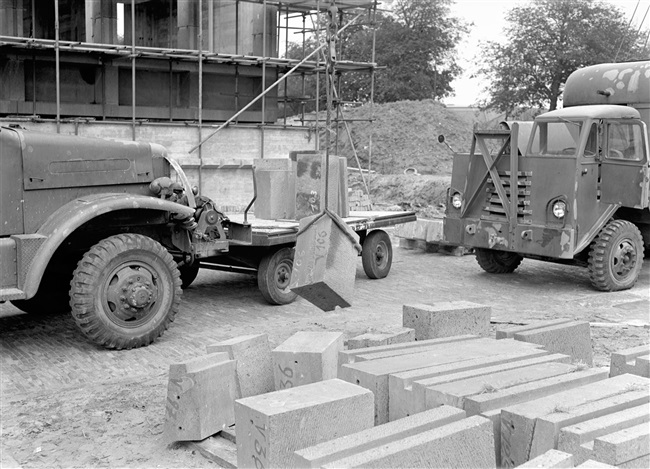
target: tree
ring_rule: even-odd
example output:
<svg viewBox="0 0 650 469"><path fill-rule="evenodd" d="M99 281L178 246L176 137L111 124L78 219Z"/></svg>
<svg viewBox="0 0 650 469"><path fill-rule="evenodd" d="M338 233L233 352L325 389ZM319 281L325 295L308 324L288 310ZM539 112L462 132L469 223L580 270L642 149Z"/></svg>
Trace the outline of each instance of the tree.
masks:
<svg viewBox="0 0 650 469"><path fill-rule="evenodd" d="M630 27L622 12L611 4L598 0L533 0L530 4L513 8L506 16L508 25L505 29L507 40L504 44L489 42L483 44L481 59L485 65L478 71L492 82L488 89L489 97L482 105L511 114L515 108L543 108L556 109L567 78L576 69L593 64L617 61L638 60L648 56L644 51L645 33L640 33Z"/></svg>
<svg viewBox="0 0 650 469"><path fill-rule="evenodd" d="M445 97L452 93L451 82L461 71L455 60L454 50L467 26L458 19L450 16L449 6L453 0L395 0L392 14L377 12L375 18L366 17L344 31L339 40L341 53L339 59L358 62L371 62L374 24L375 32L375 62L382 68L375 73L374 98L375 102L387 102L410 99L414 100ZM346 101L365 102L370 99L371 87L369 73L365 72L345 72L340 76L341 98ZM289 58L301 58L316 46L313 38L307 42L304 52L302 45L290 46ZM307 79L305 88L308 95L315 96L315 86L312 79ZM289 90L301 94L301 85L295 79ZM321 79L321 89L325 83Z"/></svg>

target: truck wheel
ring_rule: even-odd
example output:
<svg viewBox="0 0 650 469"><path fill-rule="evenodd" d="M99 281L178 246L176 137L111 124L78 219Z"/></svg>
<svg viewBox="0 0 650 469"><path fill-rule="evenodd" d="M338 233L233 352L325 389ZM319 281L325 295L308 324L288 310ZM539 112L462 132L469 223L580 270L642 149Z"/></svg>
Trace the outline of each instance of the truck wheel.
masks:
<svg viewBox="0 0 650 469"><path fill-rule="evenodd" d="M623 220L612 220L604 227L592 243L590 247L588 264L591 283L599 291L617 291L631 288L636 282L642 267L644 254L643 241L640 231L633 223Z"/></svg>
<svg viewBox="0 0 650 469"><path fill-rule="evenodd" d="M476 258L478 263L483 270L489 273L499 274L506 273L511 273L515 271L521 263L523 259L519 254L511 252L477 248L476 251Z"/></svg>
<svg viewBox="0 0 650 469"><path fill-rule="evenodd" d="M274 305L280 305L292 303L296 299L297 294L289 290L293 265L294 249L290 248L282 248L264 256L259 264L257 277L259 290L267 302Z"/></svg>
<svg viewBox="0 0 650 469"><path fill-rule="evenodd" d="M70 304L73 317L83 332L93 341L108 348L125 349L148 345L164 333L176 315L182 293L180 274L173 258L157 241L139 234L120 234L101 241L89 250L83 257L73 275Z"/></svg>
<svg viewBox="0 0 650 469"><path fill-rule="evenodd" d="M193 264L186 264L180 267L179 269L181 281L181 287L183 290L189 287L194 281L198 275L200 267L200 263L196 260Z"/></svg>
<svg viewBox="0 0 650 469"><path fill-rule="evenodd" d="M362 250L362 265L367 276L372 279L378 279L385 278L388 274L391 268L393 255L391 242L387 233L382 230L374 230L369 233L363 241Z"/></svg>

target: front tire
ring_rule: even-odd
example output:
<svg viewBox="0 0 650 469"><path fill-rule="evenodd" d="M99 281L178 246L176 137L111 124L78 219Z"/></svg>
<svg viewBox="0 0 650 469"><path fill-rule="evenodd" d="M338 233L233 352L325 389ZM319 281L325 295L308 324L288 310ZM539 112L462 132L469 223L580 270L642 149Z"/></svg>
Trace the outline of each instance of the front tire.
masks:
<svg viewBox="0 0 650 469"><path fill-rule="evenodd" d="M362 250L362 265L367 276L372 279L378 279L385 278L391 270L393 254L390 238L386 232L382 230L374 230L369 233L363 241Z"/></svg>
<svg viewBox="0 0 650 469"><path fill-rule="evenodd" d="M176 315L182 294L180 274L173 258L157 241L139 234L120 234L101 241L89 250L83 257L73 275L70 304L75 321L85 335L98 344L113 349L127 349L148 345L162 335Z"/></svg>
<svg viewBox="0 0 650 469"><path fill-rule="evenodd" d="M643 239L639 230L633 223L623 220L612 220L604 227L592 243L590 247L588 264L590 279L594 288L601 291L618 291L632 288L635 284L642 267L644 254Z"/></svg>
<svg viewBox="0 0 650 469"><path fill-rule="evenodd" d="M290 248L282 248L265 255L259 263L257 277L259 290L267 302L273 305L279 305L290 304L297 298L297 294L291 291L289 287L293 267L294 249Z"/></svg>
<svg viewBox="0 0 650 469"><path fill-rule="evenodd" d="M506 251L502 251L480 248L476 249L476 258L478 263L483 270L489 273L497 274L510 273L514 272L522 262L523 257L516 253Z"/></svg>

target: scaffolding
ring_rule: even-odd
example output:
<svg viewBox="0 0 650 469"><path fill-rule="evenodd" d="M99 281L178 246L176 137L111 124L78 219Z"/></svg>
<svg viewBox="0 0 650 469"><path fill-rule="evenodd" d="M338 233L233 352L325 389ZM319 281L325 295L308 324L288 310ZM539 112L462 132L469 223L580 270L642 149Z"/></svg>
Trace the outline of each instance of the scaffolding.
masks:
<svg viewBox="0 0 650 469"><path fill-rule="evenodd" d="M260 158L264 158L264 129L270 127L288 127L288 103L300 103L299 124L314 132L316 150L321 150L320 134L344 128L360 170L361 166L352 140L350 128L342 110L341 75L350 71L368 74L371 107L374 96L374 74L377 68L375 61L374 22L378 0L195 0L182 5L174 0L85 0L85 9L99 8L101 12L121 4L130 26L124 21L123 39L115 39L115 17L100 17L92 32L92 39L102 41L112 37L112 43L87 41L91 33L86 10L86 40L69 40L72 28L66 24L66 34L62 34L60 4L65 5L68 22L72 11L84 0L54 0L54 32L38 37L37 7L45 3L32 0L16 0L13 5L23 5L24 18L21 25L18 7L0 14L15 14L14 30L0 32L0 51L31 56L32 90L25 93L24 105L9 103L0 94L0 115L21 115L39 121L38 110L53 119L59 133L61 123L86 119L102 121L130 120L132 140L136 140L136 127L145 121L149 124L160 122L197 125L199 139L190 152L196 152L202 168L202 144L220 130L230 125L254 125L259 127L262 141ZM346 61L339 39L333 79L326 81L327 72L324 57L323 27L318 15L326 14L334 4L337 8L339 33L362 18L371 19L366 24L372 31L372 55L369 62ZM70 59L100 68L100 103L83 106L61 103L62 88L65 84L61 69ZM138 36L135 26L148 2L155 6L165 5L168 11L166 47L147 46L144 32ZM231 98L229 109L218 111L204 107L211 97L205 97L207 67L226 66L233 77L231 93L219 92L219 96ZM148 107L137 104L141 93L147 90L138 76L151 68L166 69L169 85L167 107ZM107 102L107 63L130 64L130 90L120 90L130 97L130 106L124 104L123 98L113 110ZM37 86L38 61L49 61L53 52L55 69L55 105L39 102ZM194 94L195 104L185 101L186 107L180 108L174 93L176 76L179 69L184 71L197 69L198 89ZM331 87L337 116L332 121L337 129L325 129L319 113L321 109L320 95L324 86ZM233 14L229 34L235 38L223 50L219 50L218 37L222 30L214 24L218 10ZM253 31L253 39L241 31L242 17L251 13L250 5L254 5L261 31ZM290 59L287 55L294 36L302 40L303 59ZM306 77L315 77L316 91L315 96L306 96ZM299 83L300 96L289 95L288 80ZM307 54L306 44L312 33L319 47ZM251 82L262 87L256 96L243 90L243 86L251 87ZM259 54L255 55L241 53L247 40ZM311 105L315 111L315 119L308 119L306 109ZM368 155L370 162L372 151L372 137L369 138ZM121 84L127 84L127 77L120 76ZM281 82L285 85L281 94L277 89ZM255 105L257 112L246 114ZM284 58L279 55L283 44ZM280 107L283 115L278 119ZM197 47L172 47L180 45Z"/></svg>

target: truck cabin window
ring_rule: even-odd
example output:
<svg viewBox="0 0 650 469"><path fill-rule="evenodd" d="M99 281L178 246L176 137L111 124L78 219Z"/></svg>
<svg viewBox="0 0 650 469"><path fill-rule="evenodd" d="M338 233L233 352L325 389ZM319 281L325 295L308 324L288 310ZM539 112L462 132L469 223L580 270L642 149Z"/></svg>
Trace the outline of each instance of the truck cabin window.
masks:
<svg viewBox="0 0 650 469"><path fill-rule="evenodd" d="M530 146L530 156L575 156L579 145L581 132L583 125L583 121L574 121L564 120L556 122L538 122L535 126L535 131Z"/></svg>
<svg viewBox="0 0 650 469"><path fill-rule="evenodd" d="M607 126L607 150L606 154L608 159L617 159L635 161L640 161L642 158L643 141L642 134L643 130L638 123L613 123L609 122Z"/></svg>

